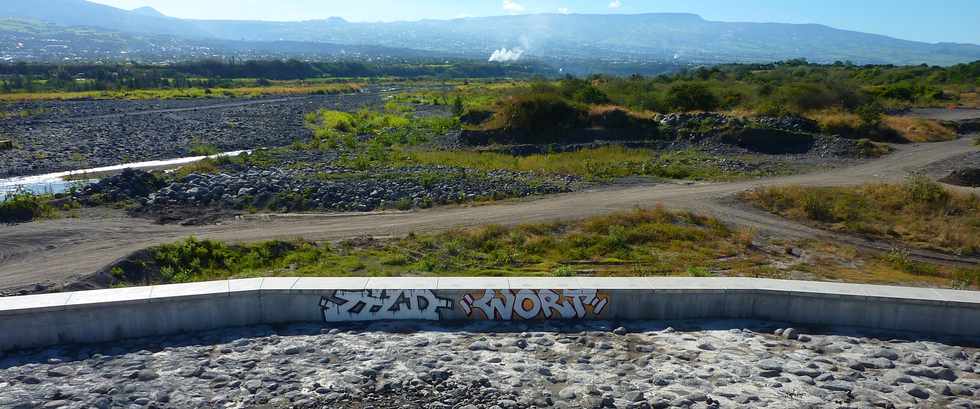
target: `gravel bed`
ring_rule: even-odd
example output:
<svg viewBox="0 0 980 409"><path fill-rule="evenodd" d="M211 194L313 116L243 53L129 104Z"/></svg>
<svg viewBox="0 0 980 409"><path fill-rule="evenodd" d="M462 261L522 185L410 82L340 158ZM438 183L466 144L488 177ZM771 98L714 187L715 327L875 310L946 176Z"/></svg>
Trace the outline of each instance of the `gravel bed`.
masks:
<svg viewBox="0 0 980 409"><path fill-rule="evenodd" d="M442 166L421 166L387 169L377 169L361 172L317 162L295 167L289 165L268 167L229 165L217 174L191 174L175 180L167 181L143 171L129 170L84 187L73 197L86 205L96 205L104 203L125 202L136 204L130 211L136 215L152 217L163 223L178 222L188 224L205 223L228 216L232 213L255 209L298 212L305 211L368 211L390 209L426 208L431 206L569 192L581 185L582 181L575 177L547 176L501 170L486 172ZM302 157L314 154L298 153Z"/></svg>
<svg viewBox="0 0 980 409"><path fill-rule="evenodd" d="M304 125L304 114L321 109L353 111L382 103L381 96L375 92L350 95L303 96L248 105L236 105L205 109L210 105L254 102L258 100L125 101L52 102L52 110L38 117L0 122L0 139L12 139L18 148L0 152L0 178L108 166L123 163L193 156L190 149L196 144L212 145L222 151L229 151L286 145L294 141L307 139L311 133ZM183 109L195 107L200 109L175 112L134 113L162 109ZM64 117L53 117L55 113L63 113Z"/></svg>
<svg viewBox="0 0 980 409"><path fill-rule="evenodd" d="M570 191L575 179L554 177L540 180L531 175L507 171L484 172L440 166L419 166L408 168L372 171L367 173L353 173L346 169L325 170L315 174L308 169L253 169L233 174L192 174L149 195L143 203L149 208L215 206L228 209L267 208L294 211L323 210L354 211L367 211L394 207L400 202L404 202L406 207L428 207L434 205L472 201L482 199L521 197Z"/></svg>
<svg viewBox="0 0 980 409"><path fill-rule="evenodd" d="M976 349L929 341L890 340L844 331L834 335L806 335L795 329L775 330L777 324L746 321L698 322L612 324L603 322L528 324L481 323L442 325L423 323L379 323L332 327L297 325L282 328L258 327L170 337L17 353L0 359L0 407L9 408L324 408L712 408L937 407L972 408L980 404L980 354Z"/></svg>

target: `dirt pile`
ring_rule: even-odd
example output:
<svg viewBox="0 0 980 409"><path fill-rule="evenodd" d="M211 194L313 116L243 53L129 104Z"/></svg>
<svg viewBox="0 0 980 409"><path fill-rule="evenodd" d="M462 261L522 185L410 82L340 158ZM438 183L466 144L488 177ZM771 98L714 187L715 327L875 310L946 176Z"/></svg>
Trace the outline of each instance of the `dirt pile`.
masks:
<svg viewBox="0 0 980 409"><path fill-rule="evenodd" d="M946 177L940 180L941 182L958 186L973 187L980 187L980 168L965 168L956 170L951 173Z"/></svg>

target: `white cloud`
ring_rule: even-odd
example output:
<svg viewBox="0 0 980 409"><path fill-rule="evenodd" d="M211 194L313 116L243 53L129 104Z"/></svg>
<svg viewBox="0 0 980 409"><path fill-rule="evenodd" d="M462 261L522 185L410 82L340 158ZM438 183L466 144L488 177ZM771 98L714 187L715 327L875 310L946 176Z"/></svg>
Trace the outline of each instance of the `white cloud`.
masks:
<svg viewBox="0 0 980 409"><path fill-rule="evenodd" d="M513 0L503 0L503 9L511 13L517 13L521 12L525 10L524 6L518 3Z"/></svg>
<svg viewBox="0 0 980 409"><path fill-rule="evenodd" d="M565 7L561 7L559 8L558 9L558 13L568 15L566 14L570 14L570 12L569 8Z"/></svg>
<svg viewBox="0 0 980 409"><path fill-rule="evenodd" d="M622 7L622 3L621 0L614 0L610 2L608 7L611 9L618 9Z"/></svg>

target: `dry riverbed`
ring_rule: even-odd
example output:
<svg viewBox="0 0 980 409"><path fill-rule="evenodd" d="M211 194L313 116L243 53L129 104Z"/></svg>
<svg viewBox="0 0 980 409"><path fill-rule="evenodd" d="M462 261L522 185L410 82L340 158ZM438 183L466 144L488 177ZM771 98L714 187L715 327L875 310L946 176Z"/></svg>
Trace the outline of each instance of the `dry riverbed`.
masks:
<svg viewBox="0 0 980 409"><path fill-rule="evenodd" d="M764 322L594 322L538 324L475 323L454 325L383 323L330 327L303 325L280 328L258 327L91 346L68 347L16 353L0 359L0 406L8 409L97 407L200 408L227 407L260 408L633 408L698 408L939 407L972 408L980 404L980 352L947 342L904 340L902 335L859 333L847 330L821 335Z"/></svg>

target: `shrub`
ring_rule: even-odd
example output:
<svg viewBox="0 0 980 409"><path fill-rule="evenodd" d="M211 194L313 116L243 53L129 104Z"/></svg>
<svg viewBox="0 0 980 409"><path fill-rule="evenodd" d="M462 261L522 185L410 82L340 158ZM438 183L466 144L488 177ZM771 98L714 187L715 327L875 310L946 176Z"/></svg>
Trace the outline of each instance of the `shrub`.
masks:
<svg viewBox="0 0 980 409"><path fill-rule="evenodd" d="M564 265L560 265L552 270L552 275L556 277L572 277L576 276L576 272L570 266Z"/></svg>
<svg viewBox="0 0 980 409"><path fill-rule="evenodd" d="M920 174L914 174L907 177L904 188L909 200L914 203L918 203L923 204L931 208L941 208L946 206L950 199L950 193L939 184L925 176Z"/></svg>
<svg viewBox="0 0 980 409"><path fill-rule="evenodd" d="M212 156L220 154L221 152L216 146L208 144L200 143L196 142L190 145L189 151L192 155L197 156Z"/></svg>
<svg viewBox="0 0 980 409"><path fill-rule="evenodd" d="M0 223L9 223L7 224L29 222L37 219L53 217L56 213L56 209L48 203L53 198L49 195L37 195L27 192L17 192L5 198L0 204Z"/></svg>
<svg viewBox="0 0 980 409"><path fill-rule="evenodd" d="M705 85L698 83L680 83L672 86L668 89L666 97L666 103L672 110L683 111L709 111L717 109L720 104L718 97L713 94Z"/></svg>
<svg viewBox="0 0 980 409"><path fill-rule="evenodd" d="M586 125L587 111L569 102L555 94L538 93L512 97L504 99L492 123L493 127L505 129L511 131L525 131L537 135L543 139L549 139L554 136L556 131L578 128Z"/></svg>

